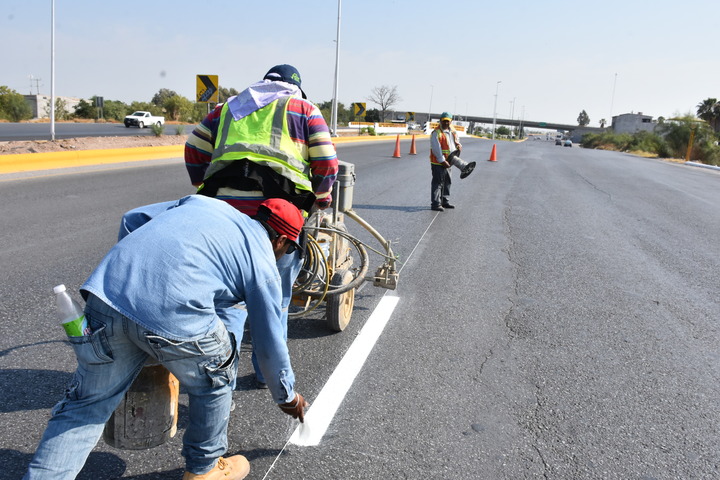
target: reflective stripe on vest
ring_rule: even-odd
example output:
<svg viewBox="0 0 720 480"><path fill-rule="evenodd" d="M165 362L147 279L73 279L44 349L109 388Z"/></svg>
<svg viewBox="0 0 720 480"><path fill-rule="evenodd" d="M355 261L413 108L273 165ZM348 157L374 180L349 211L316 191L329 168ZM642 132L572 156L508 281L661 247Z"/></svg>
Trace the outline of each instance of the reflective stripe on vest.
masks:
<svg viewBox="0 0 720 480"><path fill-rule="evenodd" d="M220 119L219 137L217 137L211 164L206 171L205 179L209 178L235 160L246 159L260 165L268 167L293 182L298 190L313 191L309 177L310 165L302 156L289 135L286 117L288 102L291 97L285 96L239 120L235 121L229 110L227 103L223 106Z"/></svg>

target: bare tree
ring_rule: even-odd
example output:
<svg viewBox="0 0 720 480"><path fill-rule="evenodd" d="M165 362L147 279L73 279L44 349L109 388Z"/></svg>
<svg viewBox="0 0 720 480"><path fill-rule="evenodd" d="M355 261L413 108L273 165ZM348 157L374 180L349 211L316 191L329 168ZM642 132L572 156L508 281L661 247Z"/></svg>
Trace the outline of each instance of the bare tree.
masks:
<svg viewBox="0 0 720 480"><path fill-rule="evenodd" d="M401 100L397 91L397 86L391 86L384 85L373 88L371 95L366 99L380 106L381 117L383 122L385 121L387 111Z"/></svg>

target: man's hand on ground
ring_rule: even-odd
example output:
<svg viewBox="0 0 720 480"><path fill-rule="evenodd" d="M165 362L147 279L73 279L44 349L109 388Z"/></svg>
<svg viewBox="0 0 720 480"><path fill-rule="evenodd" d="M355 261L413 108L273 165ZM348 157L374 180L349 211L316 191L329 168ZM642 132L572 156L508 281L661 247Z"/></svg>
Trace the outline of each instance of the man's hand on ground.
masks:
<svg viewBox="0 0 720 480"><path fill-rule="evenodd" d="M285 413L295 418L299 419L302 424L304 421L305 408L309 407L309 403L298 393L292 401L284 404L279 404L280 409Z"/></svg>

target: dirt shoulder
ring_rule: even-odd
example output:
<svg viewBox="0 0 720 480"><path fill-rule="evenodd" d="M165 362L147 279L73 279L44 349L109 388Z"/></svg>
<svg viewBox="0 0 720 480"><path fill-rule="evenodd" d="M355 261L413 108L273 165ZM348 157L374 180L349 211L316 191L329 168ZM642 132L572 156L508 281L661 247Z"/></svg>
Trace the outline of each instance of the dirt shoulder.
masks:
<svg viewBox="0 0 720 480"><path fill-rule="evenodd" d="M116 149L139 147L145 147L179 145L184 145L188 135L165 135L159 136L139 135L137 136L99 137L83 137L66 139L30 141L18 141L0 142L0 155L55 152L66 151Z"/></svg>

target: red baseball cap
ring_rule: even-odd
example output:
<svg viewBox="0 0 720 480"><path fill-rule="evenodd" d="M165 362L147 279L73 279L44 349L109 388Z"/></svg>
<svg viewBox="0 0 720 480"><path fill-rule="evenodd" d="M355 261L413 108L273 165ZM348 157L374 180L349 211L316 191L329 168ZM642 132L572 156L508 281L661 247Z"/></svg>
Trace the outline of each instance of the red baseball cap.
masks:
<svg viewBox="0 0 720 480"><path fill-rule="evenodd" d="M254 218L265 222L280 235L285 235L299 250L301 248L298 242L299 237L304 224L304 219L299 209L289 202L283 199L277 198L272 198L264 201L258 208L257 214Z"/></svg>

